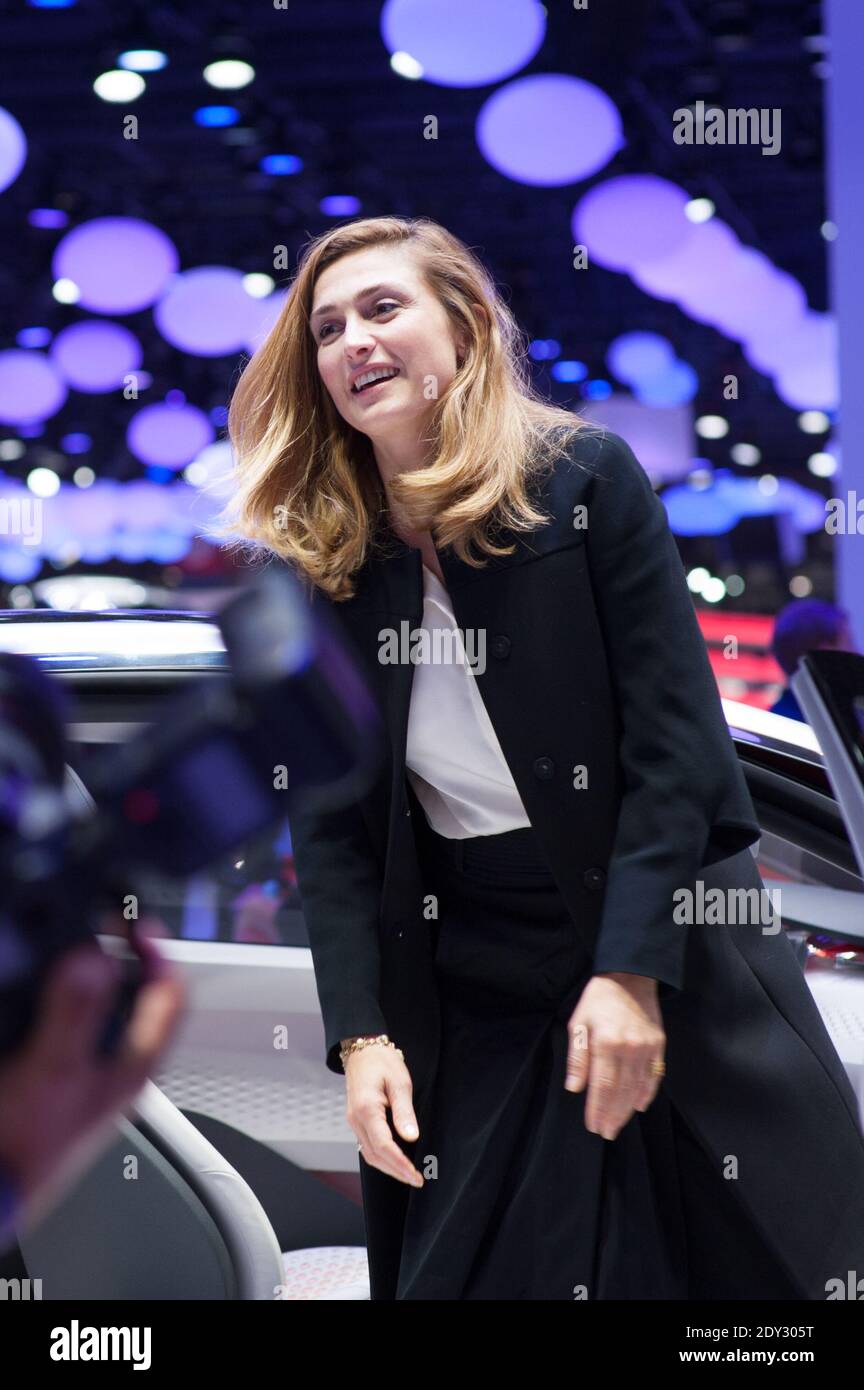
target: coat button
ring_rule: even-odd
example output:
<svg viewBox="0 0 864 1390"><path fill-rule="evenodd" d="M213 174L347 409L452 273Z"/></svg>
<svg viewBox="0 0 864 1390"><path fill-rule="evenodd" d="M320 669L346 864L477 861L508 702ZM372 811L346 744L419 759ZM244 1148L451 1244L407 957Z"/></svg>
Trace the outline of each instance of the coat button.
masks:
<svg viewBox="0 0 864 1390"><path fill-rule="evenodd" d="M583 884L590 890L594 891L602 887L606 879L606 873L604 869L600 867L591 867L583 873Z"/></svg>
<svg viewBox="0 0 864 1390"><path fill-rule="evenodd" d="M548 780L553 777L555 768L554 762L548 757L543 756L535 760L532 765L535 776L542 780Z"/></svg>
<svg viewBox="0 0 864 1390"><path fill-rule="evenodd" d="M498 659L504 659L509 655L511 648L511 640L505 634L496 634L491 641L490 648L492 656Z"/></svg>

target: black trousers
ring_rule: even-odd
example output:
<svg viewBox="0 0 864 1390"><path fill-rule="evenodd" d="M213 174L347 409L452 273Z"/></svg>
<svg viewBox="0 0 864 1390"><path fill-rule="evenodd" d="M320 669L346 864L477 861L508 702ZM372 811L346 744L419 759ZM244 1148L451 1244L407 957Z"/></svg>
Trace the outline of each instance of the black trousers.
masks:
<svg viewBox="0 0 864 1390"><path fill-rule="evenodd" d="M462 841L440 837L418 816L415 831L425 890L437 899L437 921L431 922L442 1020L441 1051L429 1108L413 1159L428 1180L409 1193L397 1299L571 1300L592 1299L799 1299L802 1295L761 1238L756 1224L661 1090L646 1114L633 1116L612 1142L588 1131L584 1122L586 1094L564 1091L569 1018L592 972L592 963L570 917L531 827Z"/></svg>

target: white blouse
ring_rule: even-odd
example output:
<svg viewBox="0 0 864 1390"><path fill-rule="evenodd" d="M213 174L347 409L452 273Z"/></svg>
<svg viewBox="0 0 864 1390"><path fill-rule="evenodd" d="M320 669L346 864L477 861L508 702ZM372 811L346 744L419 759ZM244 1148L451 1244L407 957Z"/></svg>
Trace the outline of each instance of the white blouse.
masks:
<svg viewBox="0 0 864 1390"><path fill-rule="evenodd" d="M469 653L458 629L447 589L430 569L423 564L424 604L422 626L429 637L423 636L421 652L429 653L429 659L418 661L414 668L407 734L406 773L433 830L447 838L457 839L494 834L531 825L467 660L485 655L484 647L475 652L469 640ZM446 631L436 641L433 635L435 628Z"/></svg>

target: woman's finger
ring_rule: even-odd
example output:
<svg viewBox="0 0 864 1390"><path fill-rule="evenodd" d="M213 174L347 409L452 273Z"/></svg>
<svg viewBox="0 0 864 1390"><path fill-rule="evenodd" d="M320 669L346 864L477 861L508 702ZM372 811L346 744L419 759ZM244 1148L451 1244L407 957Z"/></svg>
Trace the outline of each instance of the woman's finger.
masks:
<svg viewBox="0 0 864 1390"><path fill-rule="evenodd" d="M583 1089L588 1078L590 1065L589 1044L589 1034L587 1024L581 1023L570 1025L566 1066L565 1087L568 1091L579 1092Z"/></svg>
<svg viewBox="0 0 864 1390"><path fill-rule="evenodd" d="M594 1034L589 1051L590 1063L589 1086L586 1104L585 1124L590 1131L605 1135L614 1104L614 1095L618 1080L618 1059L613 1045Z"/></svg>
<svg viewBox="0 0 864 1390"><path fill-rule="evenodd" d="M414 1166L393 1139L383 1106L368 1118L365 1125L366 1138L363 1142L363 1154L367 1161L398 1180L408 1182L413 1185L420 1185L415 1180L420 1176Z"/></svg>
<svg viewBox="0 0 864 1390"><path fill-rule="evenodd" d="M617 1133L628 1123L635 1110L635 1102L642 1085L642 1080L647 1062L647 1048L643 1045L636 1047L626 1041L618 1044L616 1048L618 1063L618 1079L610 1110L611 1137L617 1137Z"/></svg>

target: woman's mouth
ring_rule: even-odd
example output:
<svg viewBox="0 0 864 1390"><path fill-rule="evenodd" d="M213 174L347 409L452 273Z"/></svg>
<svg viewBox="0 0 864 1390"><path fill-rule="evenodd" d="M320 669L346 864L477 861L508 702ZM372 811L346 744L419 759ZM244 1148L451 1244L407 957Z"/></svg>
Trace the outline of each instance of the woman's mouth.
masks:
<svg viewBox="0 0 864 1390"><path fill-rule="evenodd" d="M351 394L356 397L373 395L376 394L399 375L399 370L397 369L386 377L381 377L376 380L357 388L351 387Z"/></svg>

